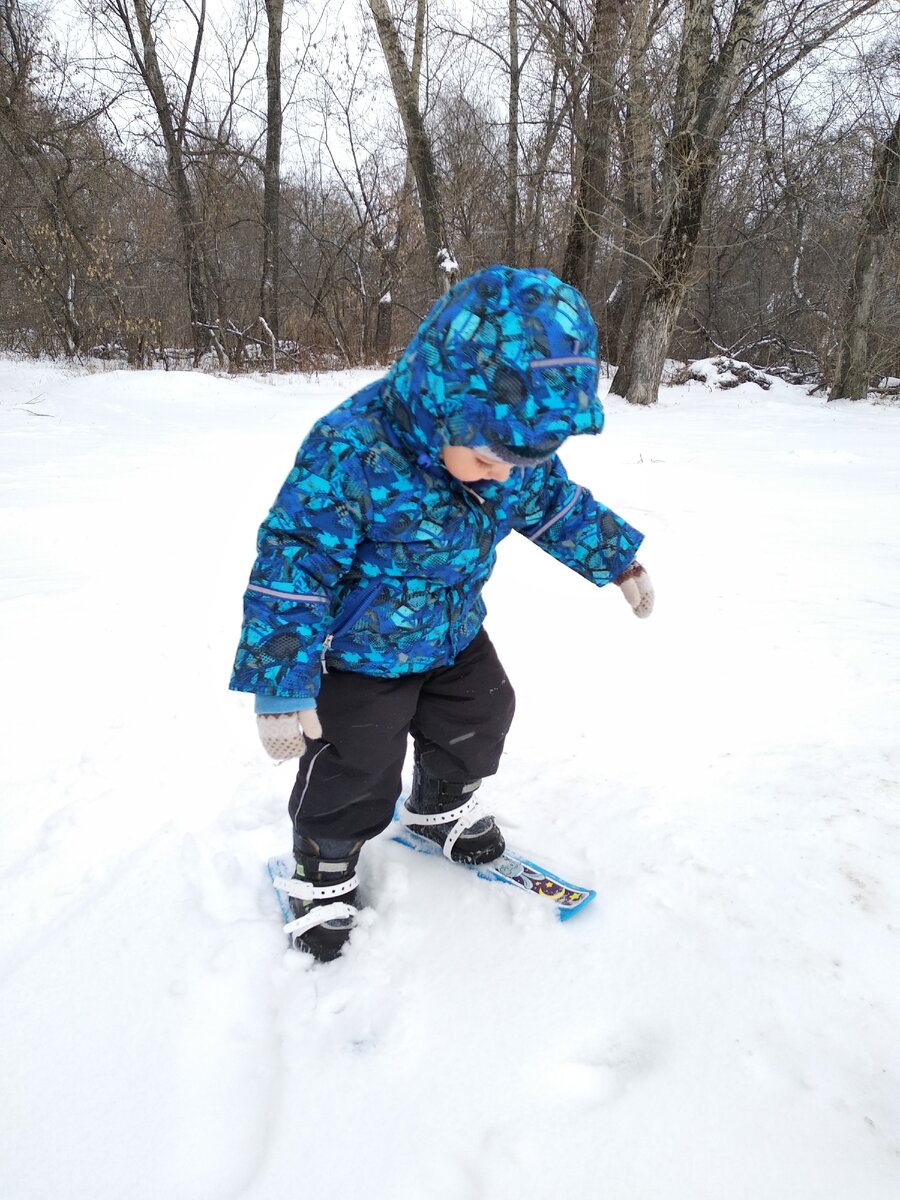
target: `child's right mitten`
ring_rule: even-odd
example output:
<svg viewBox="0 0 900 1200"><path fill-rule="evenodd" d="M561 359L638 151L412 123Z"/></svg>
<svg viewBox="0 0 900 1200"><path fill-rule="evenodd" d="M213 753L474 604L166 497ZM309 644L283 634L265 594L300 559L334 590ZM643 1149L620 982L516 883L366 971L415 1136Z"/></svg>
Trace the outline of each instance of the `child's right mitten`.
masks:
<svg viewBox="0 0 900 1200"><path fill-rule="evenodd" d="M640 618L646 618L652 613L654 601L654 590L648 573L642 565L635 561L614 581L619 587L635 614Z"/></svg>
<svg viewBox="0 0 900 1200"><path fill-rule="evenodd" d="M299 757L305 752L306 738L317 740L322 738L322 730L315 706L297 711L273 714L257 714L258 732L264 748L271 758L278 761Z"/></svg>

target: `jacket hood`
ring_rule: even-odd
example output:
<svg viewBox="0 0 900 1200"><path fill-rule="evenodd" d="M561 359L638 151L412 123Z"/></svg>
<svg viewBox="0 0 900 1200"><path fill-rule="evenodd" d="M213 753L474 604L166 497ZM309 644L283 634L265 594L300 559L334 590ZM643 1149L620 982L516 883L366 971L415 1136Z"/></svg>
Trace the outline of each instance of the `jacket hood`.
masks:
<svg viewBox="0 0 900 1200"><path fill-rule="evenodd" d="M568 436L602 431L604 416L597 393L598 367L597 332L587 304L579 292L547 270L491 266L460 281L432 307L405 351L384 377L384 401L398 434L422 460L436 461L444 444L495 447L505 460L528 464L550 457Z"/></svg>

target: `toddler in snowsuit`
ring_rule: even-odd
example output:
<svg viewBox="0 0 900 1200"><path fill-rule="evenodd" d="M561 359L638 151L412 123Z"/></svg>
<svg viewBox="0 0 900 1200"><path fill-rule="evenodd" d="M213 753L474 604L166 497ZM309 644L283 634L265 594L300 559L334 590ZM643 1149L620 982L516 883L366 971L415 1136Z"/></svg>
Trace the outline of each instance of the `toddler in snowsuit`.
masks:
<svg viewBox="0 0 900 1200"><path fill-rule="evenodd" d="M568 478L556 452L568 436L602 430L596 329L583 296L548 272L493 266L462 280L434 305L407 349L384 377L364 388L313 426L259 534L257 558L244 599L245 618L230 687L253 693L261 741L274 759L300 757L289 805L297 869L289 891L294 941L324 961L338 956L353 926L357 862L362 845L387 827L394 814L410 734L414 745L413 785L401 818L457 862L482 863L500 856L505 842L494 820L476 807L474 794L484 777L495 774L514 711L514 693L485 630L482 589L494 567L498 541L515 530L598 586L616 582L638 616L649 616L654 597L647 573L634 559L643 536Z"/></svg>

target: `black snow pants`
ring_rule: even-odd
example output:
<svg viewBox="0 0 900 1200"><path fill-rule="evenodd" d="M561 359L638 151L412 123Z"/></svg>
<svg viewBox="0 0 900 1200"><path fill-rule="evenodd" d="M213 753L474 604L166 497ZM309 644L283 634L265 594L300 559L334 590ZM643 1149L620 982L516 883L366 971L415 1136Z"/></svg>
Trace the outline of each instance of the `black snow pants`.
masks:
<svg viewBox="0 0 900 1200"><path fill-rule="evenodd" d="M408 735L412 735L422 770L430 777L460 784L495 774L515 708L514 693L488 635L482 630L452 665L422 673L387 679L336 670L323 675L317 705L323 731L322 740L308 740L288 806L293 823L295 849L301 836L315 840L327 858L330 843L367 840L389 825L401 788L401 774L408 747Z"/></svg>

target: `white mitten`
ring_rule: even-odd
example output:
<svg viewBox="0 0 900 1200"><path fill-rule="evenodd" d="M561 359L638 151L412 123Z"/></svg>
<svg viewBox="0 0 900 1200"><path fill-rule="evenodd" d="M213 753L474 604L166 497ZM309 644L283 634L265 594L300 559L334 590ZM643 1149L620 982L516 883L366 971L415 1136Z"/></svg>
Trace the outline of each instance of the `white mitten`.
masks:
<svg viewBox="0 0 900 1200"><path fill-rule="evenodd" d="M652 613L654 602L654 590L648 574L644 567L635 561L614 581L619 587L637 617L642 618L648 617Z"/></svg>
<svg viewBox="0 0 900 1200"><path fill-rule="evenodd" d="M322 738L322 729L315 707L292 712L256 715L259 735L266 752L277 761L299 757L305 752L305 737L315 740Z"/></svg>

